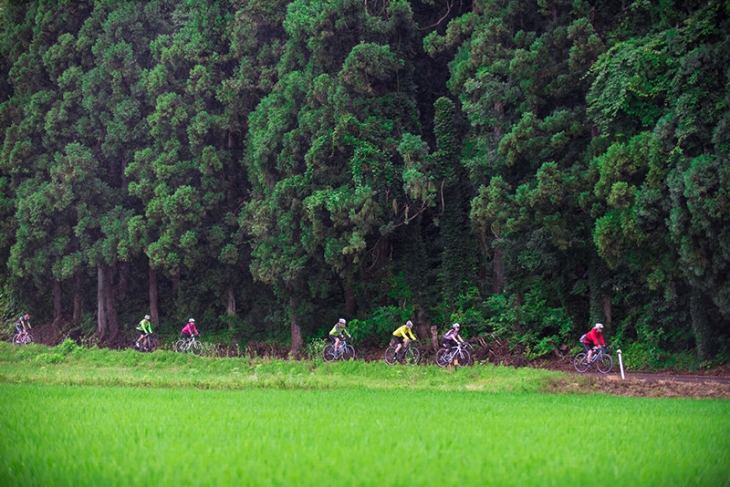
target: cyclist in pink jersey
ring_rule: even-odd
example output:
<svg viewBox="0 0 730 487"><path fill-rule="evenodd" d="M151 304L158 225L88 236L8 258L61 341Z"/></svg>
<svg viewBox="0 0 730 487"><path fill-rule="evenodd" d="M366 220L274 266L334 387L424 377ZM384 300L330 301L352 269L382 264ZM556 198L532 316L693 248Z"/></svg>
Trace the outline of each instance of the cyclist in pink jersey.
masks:
<svg viewBox="0 0 730 487"><path fill-rule="evenodd" d="M195 324L195 320L191 317L181 332L181 339L190 339L194 333L198 337L200 336Z"/></svg>

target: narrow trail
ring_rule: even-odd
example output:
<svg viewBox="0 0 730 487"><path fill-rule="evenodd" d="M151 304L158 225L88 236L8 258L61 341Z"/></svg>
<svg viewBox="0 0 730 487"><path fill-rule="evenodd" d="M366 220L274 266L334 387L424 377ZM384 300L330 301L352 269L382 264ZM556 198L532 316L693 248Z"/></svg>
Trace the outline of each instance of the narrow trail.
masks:
<svg viewBox="0 0 730 487"><path fill-rule="evenodd" d="M730 377L714 376L681 375L673 374L658 374L636 373L625 373L625 380L663 381L694 383L696 384L705 383L730 384ZM623 380L619 372L612 372L605 375L598 373L589 373L581 374L574 372L575 375L583 375L598 378L604 377L607 380Z"/></svg>

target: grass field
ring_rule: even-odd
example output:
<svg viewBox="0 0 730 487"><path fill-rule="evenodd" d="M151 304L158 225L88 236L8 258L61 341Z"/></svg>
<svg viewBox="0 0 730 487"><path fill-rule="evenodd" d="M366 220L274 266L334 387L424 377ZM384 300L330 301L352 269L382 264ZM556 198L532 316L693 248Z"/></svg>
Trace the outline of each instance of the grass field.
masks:
<svg viewBox="0 0 730 487"><path fill-rule="evenodd" d="M496 367L479 367L450 374L436 367L392 368L360 363L315 365L307 362L241 362L207 359L189 362L188 357L35 347L21 351L0 346L0 399L4 410L0 420L0 486L129 485L382 486L394 485L525 486L596 484L631 486L730 486L730 400L647 399L593 395L550 395L536 392L545 378L539 373ZM215 381L215 375L235 377Z"/></svg>

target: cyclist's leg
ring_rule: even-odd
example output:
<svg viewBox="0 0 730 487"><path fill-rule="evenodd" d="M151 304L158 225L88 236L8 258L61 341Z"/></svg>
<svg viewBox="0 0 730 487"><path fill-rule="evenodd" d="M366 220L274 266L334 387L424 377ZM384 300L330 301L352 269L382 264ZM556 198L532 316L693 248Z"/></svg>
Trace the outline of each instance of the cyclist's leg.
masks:
<svg viewBox="0 0 730 487"><path fill-rule="evenodd" d="M395 343L396 343L396 347L394 353L396 360L398 359L398 356L403 346L403 339L400 337L394 337Z"/></svg>
<svg viewBox="0 0 730 487"><path fill-rule="evenodd" d="M586 355L586 363L590 365L593 350L592 346L584 342L582 342Z"/></svg>

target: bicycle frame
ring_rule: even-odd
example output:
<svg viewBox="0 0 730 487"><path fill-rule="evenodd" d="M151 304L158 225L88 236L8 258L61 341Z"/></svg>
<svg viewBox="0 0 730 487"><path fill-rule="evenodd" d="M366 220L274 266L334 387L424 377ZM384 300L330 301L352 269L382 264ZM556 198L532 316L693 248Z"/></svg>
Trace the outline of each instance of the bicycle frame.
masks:
<svg viewBox="0 0 730 487"><path fill-rule="evenodd" d="M453 348L451 352L448 354L448 358L449 358L448 362L451 363L458 357L459 360L464 359L465 357L464 351L466 350L466 346L462 343L458 343L457 347Z"/></svg>
<svg viewBox="0 0 730 487"><path fill-rule="evenodd" d="M436 362L439 366L444 367L448 365L453 364L456 359L457 361L456 365L461 366L468 366L471 362L470 352L468 350L469 344L465 342L459 342L456 347L447 352L445 351L439 361L439 353L437 352ZM446 350L444 347L440 350Z"/></svg>

